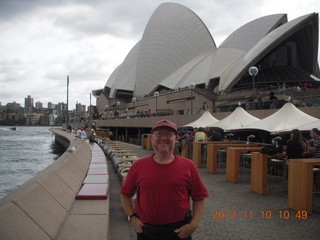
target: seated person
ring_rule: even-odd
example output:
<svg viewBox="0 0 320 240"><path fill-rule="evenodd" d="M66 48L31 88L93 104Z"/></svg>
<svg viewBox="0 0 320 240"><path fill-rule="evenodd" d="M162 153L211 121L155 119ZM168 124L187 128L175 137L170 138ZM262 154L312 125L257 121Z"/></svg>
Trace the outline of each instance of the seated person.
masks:
<svg viewBox="0 0 320 240"><path fill-rule="evenodd" d="M314 141L312 147L309 143L309 145L307 145L308 152L312 154L311 158L320 158L320 134L318 129L317 128L313 128L310 132L310 137L315 140Z"/></svg>
<svg viewBox="0 0 320 240"><path fill-rule="evenodd" d="M306 144L303 137L302 136L301 132L297 129L293 129L291 132L291 138L287 141L286 148L287 146L286 152L287 156L289 159L293 159L302 158L306 148Z"/></svg>

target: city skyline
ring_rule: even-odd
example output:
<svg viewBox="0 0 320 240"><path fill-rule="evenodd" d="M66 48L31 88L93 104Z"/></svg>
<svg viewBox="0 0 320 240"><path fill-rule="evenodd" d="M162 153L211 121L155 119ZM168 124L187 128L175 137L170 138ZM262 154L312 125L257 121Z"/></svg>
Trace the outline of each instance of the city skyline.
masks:
<svg viewBox="0 0 320 240"><path fill-rule="evenodd" d="M61 101L59 102L49 102L35 101L35 97L34 99L31 95L27 95L27 97L26 96L22 102L15 101L4 103L3 103L0 98L0 106L7 106L5 105L15 103L20 105L20 106L25 108L26 106L25 101L28 96L29 98L29 96L34 100L33 103L33 107L37 108L36 107L36 104L39 103L43 104L43 108L48 108L49 110L49 104L57 105L61 103L66 104L68 103L66 102ZM76 105L78 104L82 104L81 105L86 107L88 106L79 102L76 102L73 109L70 109L70 103L69 106L69 110L73 110L76 109ZM94 105L93 103L92 105ZM48 107L45 107L46 106Z"/></svg>
<svg viewBox="0 0 320 240"><path fill-rule="evenodd" d="M132 0L136 11L132 11L131 5L124 1L76 1L70 0L53 2L48 0L40 2L34 1L13 1L3 0L0 12L0 26L1 30L0 47L1 54L0 59L0 98L3 105L14 101L22 103L25 96L31 95L40 102L67 102L67 74L70 78L69 93L69 106L75 106L77 101L87 106L90 105L90 91L104 87L110 75L122 62L131 49L140 39L151 15L160 4L167 1L156 0L152 1L138 0ZM198 1L187 0L183 1L174 1L187 7L200 17L208 28L217 46L236 29L253 20L266 15L282 13L287 14L289 21L298 17L314 12L319 12L320 6L316 0L299 1L295 0L261 0L258 5L254 0L234 1L224 1L206 0ZM92 95L92 105L95 105L95 99Z"/></svg>

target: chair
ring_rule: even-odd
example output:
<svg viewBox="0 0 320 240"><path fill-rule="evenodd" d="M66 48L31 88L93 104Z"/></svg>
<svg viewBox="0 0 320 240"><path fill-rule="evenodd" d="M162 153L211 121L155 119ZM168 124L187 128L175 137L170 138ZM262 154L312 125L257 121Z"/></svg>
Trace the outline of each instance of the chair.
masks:
<svg viewBox="0 0 320 240"><path fill-rule="evenodd" d="M240 173L239 180L241 183L241 177L244 169L251 165L251 159L252 153L250 152L244 151L246 152L241 152L240 155Z"/></svg>
<svg viewBox="0 0 320 240"><path fill-rule="evenodd" d="M269 176L274 176L273 187L270 186L270 190L275 188L275 186L277 182L277 177L282 177L282 181L279 182L282 182L284 184L287 178L287 171L288 159L285 158L281 159L280 159L273 158L269 159L269 168L268 166L269 172Z"/></svg>
<svg viewBox="0 0 320 240"><path fill-rule="evenodd" d="M224 147L220 147L218 150L218 168L221 168L221 165L224 161L225 163L226 155L226 148Z"/></svg>
<svg viewBox="0 0 320 240"><path fill-rule="evenodd" d="M320 177L320 169L319 167L315 167L313 168L314 178L313 189L313 193L319 193L320 193L319 191L317 192L317 184L319 183Z"/></svg>

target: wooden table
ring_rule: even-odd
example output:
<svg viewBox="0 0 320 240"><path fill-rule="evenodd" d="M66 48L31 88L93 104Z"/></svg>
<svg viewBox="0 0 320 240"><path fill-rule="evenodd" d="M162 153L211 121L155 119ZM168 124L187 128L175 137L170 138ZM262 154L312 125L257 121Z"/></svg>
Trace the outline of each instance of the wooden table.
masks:
<svg viewBox="0 0 320 240"><path fill-rule="evenodd" d="M126 150L127 148L128 147L122 146L115 146L114 148L114 146L110 148L113 150Z"/></svg>
<svg viewBox="0 0 320 240"><path fill-rule="evenodd" d="M261 195L266 195L268 191L267 183L268 175L268 163L269 155L260 153L258 152L254 152L252 153L251 162L251 190Z"/></svg>
<svg viewBox="0 0 320 240"><path fill-rule="evenodd" d="M128 149L126 150L110 150L114 153L127 153L128 151L128 153L133 151Z"/></svg>
<svg viewBox="0 0 320 240"><path fill-rule="evenodd" d="M117 167L122 168L129 168L133 165L131 164L122 163L117 165L119 166Z"/></svg>
<svg viewBox="0 0 320 240"><path fill-rule="evenodd" d="M122 178L125 178L128 174L128 172L123 172L125 173L121 173Z"/></svg>
<svg viewBox="0 0 320 240"><path fill-rule="evenodd" d="M320 165L320 158L311 158L309 159L290 159L289 162L288 188L288 207L295 210L300 211L306 210L310 215L312 212L312 205L313 197L312 193L313 185L313 165Z"/></svg>
<svg viewBox="0 0 320 240"><path fill-rule="evenodd" d="M212 141L207 141L205 142L193 142L193 148L192 159L196 166L199 167L200 167L201 159L201 149L202 145L206 145L212 143Z"/></svg>
<svg viewBox="0 0 320 240"><path fill-rule="evenodd" d="M239 181L239 175L240 157L240 153L246 151L261 151L262 147L257 147L251 146L253 147L228 147L227 150L226 169L226 180L234 183L238 183Z"/></svg>
<svg viewBox="0 0 320 240"><path fill-rule="evenodd" d="M127 161L134 162L139 160L141 158L120 158L117 160L123 161Z"/></svg>
<svg viewBox="0 0 320 240"><path fill-rule="evenodd" d="M228 142L225 141L221 142L211 142L211 143L207 145L207 172L212 173L217 173L217 164L218 160L217 157L218 149L224 147L224 148L233 147L242 147L244 146L249 147L249 146L256 147L260 145L256 144L248 144L244 143Z"/></svg>
<svg viewBox="0 0 320 240"><path fill-rule="evenodd" d="M131 153L117 153L114 155L118 157L131 156L139 156L139 154Z"/></svg>
<svg viewBox="0 0 320 240"><path fill-rule="evenodd" d="M193 143L190 141L186 141L182 140L181 143L182 144L181 151L181 155L182 157L189 158L189 145Z"/></svg>
<svg viewBox="0 0 320 240"><path fill-rule="evenodd" d="M252 153L251 162L251 189L252 191L261 195L266 195L268 192L268 162L271 157L273 158L280 157L284 157L287 155L284 153L279 153L271 156L267 154L263 154L258 152L254 152Z"/></svg>

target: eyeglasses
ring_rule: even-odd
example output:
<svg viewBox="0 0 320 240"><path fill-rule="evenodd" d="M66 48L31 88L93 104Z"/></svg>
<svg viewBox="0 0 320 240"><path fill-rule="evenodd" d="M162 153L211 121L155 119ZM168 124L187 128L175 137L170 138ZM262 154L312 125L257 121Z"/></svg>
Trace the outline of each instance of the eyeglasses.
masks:
<svg viewBox="0 0 320 240"><path fill-rule="evenodd" d="M176 133L174 132L169 131L167 132L162 132L156 131L152 133L157 137L163 137L163 136L167 137L171 137L176 135Z"/></svg>

